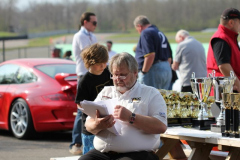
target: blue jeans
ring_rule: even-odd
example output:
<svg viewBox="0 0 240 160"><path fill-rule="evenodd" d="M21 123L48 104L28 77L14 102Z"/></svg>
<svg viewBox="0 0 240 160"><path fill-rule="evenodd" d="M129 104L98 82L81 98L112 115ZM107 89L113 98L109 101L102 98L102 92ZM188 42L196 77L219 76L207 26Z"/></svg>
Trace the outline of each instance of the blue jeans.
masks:
<svg viewBox="0 0 240 160"><path fill-rule="evenodd" d="M153 64L149 71L148 72L144 74L141 72L138 73L138 79L139 83L140 83L157 88L158 89L164 89L168 90L169 87L171 82L172 77L172 73L170 65L168 61L160 61L160 62Z"/></svg>
<svg viewBox="0 0 240 160"><path fill-rule="evenodd" d="M83 155L90 151L90 150L94 149L93 142L93 138L94 140L95 135L87 135L82 133L82 137L83 147Z"/></svg>
<svg viewBox="0 0 240 160"><path fill-rule="evenodd" d="M75 118L74 124L72 132L72 142L69 147L71 149L73 145L77 143L77 144L81 144L82 146L82 139L81 134L82 126L81 117L82 119L82 114L81 110L77 109L77 114Z"/></svg>
<svg viewBox="0 0 240 160"><path fill-rule="evenodd" d="M168 86L168 90L172 90L173 84L175 83L171 82L169 88Z"/></svg>

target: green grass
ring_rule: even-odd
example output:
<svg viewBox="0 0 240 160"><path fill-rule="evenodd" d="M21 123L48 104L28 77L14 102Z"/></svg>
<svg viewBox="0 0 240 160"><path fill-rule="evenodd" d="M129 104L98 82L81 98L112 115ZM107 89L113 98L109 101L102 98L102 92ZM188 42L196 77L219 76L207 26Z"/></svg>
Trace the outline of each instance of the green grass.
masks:
<svg viewBox="0 0 240 160"><path fill-rule="evenodd" d="M118 33L114 35L107 37L107 39L111 39L114 43L133 43L137 44L140 36L137 32L138 31L130 31L132 32L124 33ZM52 45L50 43L50 38L56 39L68 35L58 35L56 36L47 37L41 38L29 39L29 45L24 47L36 47ZM211 37L213 34L213 32L191 32L190 30L190 35L194 37L198 40L203 43L209 43L209 41ZM175 40L175 38L176 32L164 32L164 33L167 37L170 43L176 43ZM4 32L0 32L0 37L7 36L16 36L16 34L12 33Z"/></svg>
<svg viewBox="0 0 240 160"><path fill-rule="evenodd" d="M126 33L117 34L109 37L113 42L118 43L137 43L140 35L139 35L136 30L135 34L134 32ZM209 43L209 41L214 32L190 32L190 35L194 37L198 40L203 43ZM167 37L170 43L176 43L175 40L175 38L176 32L164 32L164 33Z"/></svg>
<svg viewBox="0 0 240 160"><path fill-rule="evenodd" d="M0 30L0 37L5 37L12 36L16 36L18 34L14 33L6 32L1 32Z"/></svg>

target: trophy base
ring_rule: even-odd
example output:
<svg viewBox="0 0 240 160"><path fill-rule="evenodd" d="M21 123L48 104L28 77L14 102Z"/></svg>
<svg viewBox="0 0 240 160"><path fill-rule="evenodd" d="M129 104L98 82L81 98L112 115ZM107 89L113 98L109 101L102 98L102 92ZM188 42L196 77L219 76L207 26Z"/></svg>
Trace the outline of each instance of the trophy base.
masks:
<svg viewBox="0 0 240 160"><path fill-rule="evenodd" d="M220 133L224 133L226 129L226 126L224 125L211 124L211 131L214 132ZM230 125L231 130L233 130L233 125Z"/></svg>
<svg viewBox="0 0 240 160"><path fill-rule="evenodd" d="M211 130L212 132L223 133L225 132L225 125L221 125L211 124Z"/></svg>
<svg viewBox="0 0 240 160"><path fill-rule="evenodd" d="M223 132L222 135L222 137L229 137L230 135L231 134L227 132Z"/></svg>
<svg viewBox="0 0 240 160"><path fill-rule="evenodd" d="M192 126L192 118L180 118L180 122L181 126Z"/></svg>
<svg viewBox="0 0 240 160"><path fill-rule="evenodd" d="M232 138L239 138L239 134L232 133L231 132L229 137Z"/></svg>
<svg viewBox="0 0 240 160"><path fill-rule="evenodd" d="M215 120L215 119L202 120L194 119L192 121L193 125L193 129L194 128L201 130L210 130L211 126L210 128L211 124L216 123Z"/></svg>
<svg viewBox="0 0 240 160"><path fill-rule="evenodd" d="M180 126L180 118L168 118L168 127L179 126Z"/></svg>

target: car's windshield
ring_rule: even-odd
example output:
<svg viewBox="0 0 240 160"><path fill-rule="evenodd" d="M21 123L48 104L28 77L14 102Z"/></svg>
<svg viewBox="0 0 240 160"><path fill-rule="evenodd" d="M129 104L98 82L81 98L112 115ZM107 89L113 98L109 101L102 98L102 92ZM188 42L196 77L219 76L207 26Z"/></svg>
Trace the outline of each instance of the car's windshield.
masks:
<svg viewBox="0 0 240 160"><path fill-rule="evenodd" d="M48 75L53 78L54 78L56 74L61 73L69 73L73 74L76 73L76 65L74 64L45 64L47 65L43 65L35 66L35 68ZM73 78L77 78L75 75L74 77L70 77Z"/></svg>

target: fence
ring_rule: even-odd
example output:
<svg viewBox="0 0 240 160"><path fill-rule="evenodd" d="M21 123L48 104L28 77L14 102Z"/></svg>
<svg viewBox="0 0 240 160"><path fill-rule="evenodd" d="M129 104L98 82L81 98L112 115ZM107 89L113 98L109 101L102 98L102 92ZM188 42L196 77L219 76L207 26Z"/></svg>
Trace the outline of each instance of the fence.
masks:
<svg viewBox="0 0 240 160"><path fill-rule="evenodd" d="M15 59L24 58L46 58L51 57L51 51L52 47L50 46L43 46L45 47L41 47L27 48L29 47L24 48L20 48L12 50L5 50L5 60ZM1 53L0 56L0 60L2 63L3 59L3 53Z"/></svg>

